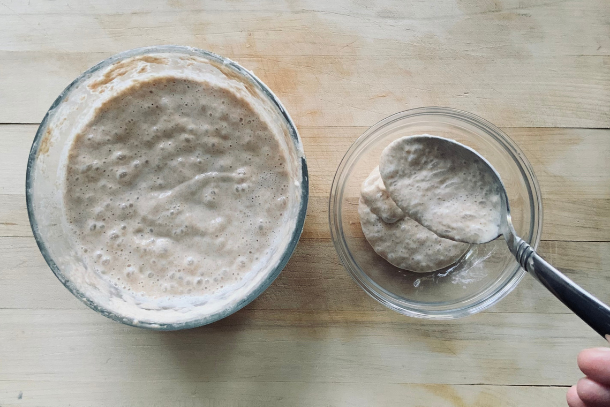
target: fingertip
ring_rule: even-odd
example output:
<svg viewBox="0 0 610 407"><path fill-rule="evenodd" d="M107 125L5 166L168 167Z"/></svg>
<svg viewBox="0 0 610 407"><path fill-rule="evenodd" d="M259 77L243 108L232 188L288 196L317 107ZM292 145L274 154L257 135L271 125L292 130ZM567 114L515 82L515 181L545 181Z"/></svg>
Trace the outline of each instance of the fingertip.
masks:
<svg viewBox="0 0 610 407"><path fill-rule="evenodd" d="M610 388L609 388L586 377L579 380L576 385L577 396L581 399L586 406L610 406Z"/></svg>
<svg viewBox="0 0 610 407"><path fill-rule="evenodd" d="M610 385L610 348L592 348L590 349L586 349L580 352L577 359L578 365L582 372L588 377L599 383L606 385Z"/></svg>
<svg viewBox="0 0 610 407"><path fill-rule="evenodd" d="M576 385L572 386L572 388L571 386L566 395L566 399L569 407L586 407L586 406L583 401L579 398L577 391Z"/></svg>
<svg viewBox="0 0 610 407"><path fill-rule="evenodd" d="M581 361L585 362L585 363L591 359L596 358L610 358L610 348L604 347L598 347L594 348L590 348L582 350L578 355L579 365Z"/></svg>

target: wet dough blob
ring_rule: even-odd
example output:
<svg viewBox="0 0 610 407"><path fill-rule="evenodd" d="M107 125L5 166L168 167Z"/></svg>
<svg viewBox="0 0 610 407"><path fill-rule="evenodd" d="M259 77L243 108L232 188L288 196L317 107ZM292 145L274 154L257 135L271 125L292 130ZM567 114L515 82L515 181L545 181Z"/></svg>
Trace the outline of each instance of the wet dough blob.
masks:
<svg viewBox="0 0 610 407"><path fill-rule="evenodd" d="M396 205L386 190L377 166L362 184L358 210L363 233L375 252L392 264L399 268L416 272L431 272L449 266L458 260L469 248L468 244L456 242L441 238L404 214Z"/></svg>
<svg viewBox="0 0 610 407"><path fill-rule="evenodd" d="M358 210L363 233L375 252L392 264L401 269L424 273L444 268L456 262L468 249L470 245L441 238L415 221L407 217L390 224L382 221L378 216L371 212L370 208L360 199Z"/></svg>
<svg viewBox="0 0 610 407"><path fill-rule="evenodd" d="M366 205L370 208L371 212L381 218L385 223L393 223L405 217L404 213L391 198L384 185L379 172L379 166L374 169L363 183L361 189L361 197L365 205Z"/></svg>
<svg viewBox="0 0 610 407"><path fill-rule="evenodd" d="M393 200L407 215L440 236L452 240L471 243L483 243L493 240L500 234L501 214L501 187L493 170L472 150L454 141L429 135L403 137L396 140L386 147L382 153L379 168L384 184Z"/></svg>

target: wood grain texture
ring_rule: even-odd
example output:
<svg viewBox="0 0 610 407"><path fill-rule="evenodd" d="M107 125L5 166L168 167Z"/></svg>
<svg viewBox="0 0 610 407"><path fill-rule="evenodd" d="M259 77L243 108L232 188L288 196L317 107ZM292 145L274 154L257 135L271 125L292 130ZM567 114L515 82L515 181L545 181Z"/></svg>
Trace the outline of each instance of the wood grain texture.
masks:
<svg viewBox="0 0 610 407"><path fill-rule="evenodd" d="M320 312L301 310L243 310L210 326L179 332L158 332L135 329L110 321L88 309L68 310L0 310L0 338L3 344L0 354L4 367L0 373L0 380L72 382L89 381L112 382L122 377L131 382L144 382L193 380L211 382L249 381L254 382L362 383L468 384L566 386L579 378L574 361L582 346L601 346L603 341L590 332L586 325L573 315L563 314L542 318L535 314L478 314L465 321L437 322L401 317L392 312L382 313L367 311ZM28 349L27 357L20 352Z"/></svg>
<svg viewBox="0 0 610 407"><path fill-rule="evenodd" d="M610 301L610 35L608 0L524 0L352 1L289 0L201 1L187 0L87 1L1 0L0 5L0 369L0 406L152 407L174 405L183 407L222 406L500 406L565 406L565 391L580 377L575 356L583 348L605 343L528 275L512 293L488 311L457 321L435 322L408 318L389 310L366 295L348 276L331 243L328 225L328 195L335 170L347 148L371 125L392 113L414 107L440 105L474 112L499 126L520 146L534 168L543 194L544 220L540 254L606 303ZM131 48L157 44L181 44L207 49L233 59L255 72L280 98L299 127L308 160L311 187L308 213L302 238L290 262L272 286L245 309L213 325L183 332L159 333L122 326L91 311L70 294L53 275L37 249L28 222L24 196L26 161L37 124L60 91L84 70L112 54Z"/></svg>
<svg viewBox="0 0 610 407"><path fill-rule="evenodd" d="M253 57L231 57L258 76L279 96L298 126L368 126L395 112L422 106L447 106L469 111L481 116L499 126L540 127L583 127L608 128L610 121L607 113L610 108L610 65L608 56L540 56L529 62L509 57L452 57L432 46L421 50L421 57L379 56L372 59L368 57L321 55ZM0 51L0 74L8 84L0 96L0 123L35 123L40 121L55 98L79 74L112 54L108 52L98 52Z"/></svg>
<svg viewBox="0 0 610 407"><path fill-rule="evenodd" d="M406 3L397 1L357 2L342 0L327 2L312 0L282 2L249 0L239 2L178 0L169 1L157 0L148 1L64 2L4 0L0 7L2 50L15 51L116 52L118 46L125 49L154 44L184 44L213 49L224 55L247 56L343 55L366 56L394 55L421 57L414 45L438 45L454 54L467 54L492 56L587 55L610 56L607 20L607 3L603 0L576 1L518 0L487 1L483 0L439 0L432 6L426 0L417 0Z"/></svg>
<svg viewBox="0 0 610 407"><path fill-rule="evenodd" d="M373 311L391 315L398 319L404 319L368 297L352 280L341 264L330 239L305 239L298 247L285 269L276 280L248 309L260 311L291 310L302 310L320 312L353 311L358 312ZM3 277L0 281L0 309L29 309L34 310L57 309L85 309L83 305L70 294L56 279L37 250L33 237L0 238L0 250L3 254ZM606 268L610 260L610 242L542 242L540 249L541 254L570 277L605 301L610 303L610 293L602 287L610 286L610 276ZM541 321L547 317L543 314L571 314L568 310L530 276L526 276L515 291L487 312L540 314Z"/></svg>
<svg viewBox="0 0 610 407"><path fill-rule="evenodd" d="M606 0L572 1L521 1L441 0L431 7L427 1L362 3L344 1L324 2L311 0L284 2L207 3L189 2L112 2L106 5L49 4L39 1L27 4L18 1L2 2L0 18L0 75L7 85L0 95L0 123L31 123L40 121L50 103L70 81L87 68L114 53L131 48L155 44L184 44L210 50L234 59L256 73L278 94L299 126L368 126L393 112L419 106L444 105L474 112L501 126L608 127L610 104L610 29L605 19L608 9Z"/></svg>
<svg viewBox="0 0 610 407"><path fill-rule="evenodd" d="M147 383L137 383L81 381L75 386L46 381L36 383L29 381L14 381L0 382L0 398L6 400L5 407L37 407L43 405L63 405L68 393L73 405L92 407L165 407L170 405L180 407L276 407L291 406L298 407L343 406L363 407L395 405L406 405L416 407L496 407L559 406L565 404L565 387L488 386L417 384L379 384L284 382L208 382L191 380L159 381Z"/></svg>

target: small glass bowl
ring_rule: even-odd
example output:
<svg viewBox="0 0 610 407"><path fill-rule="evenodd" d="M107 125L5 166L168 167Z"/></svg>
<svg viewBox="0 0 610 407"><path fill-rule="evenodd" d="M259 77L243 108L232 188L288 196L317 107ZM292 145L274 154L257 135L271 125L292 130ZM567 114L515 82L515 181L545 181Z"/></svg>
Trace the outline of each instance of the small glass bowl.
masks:
<svg viewBox="0 0 610 407"><path fill-rule="evenodd" d="M44 117L34 139L28 160L26 180L26 197L28 214L33 233L42 255L55 275L73 295L100 314L124 324L159 330L173 330L193 328L214 322L239 310L259 296L278 276L288 261L296 246L303 228L308 200L308 172L301 141L294 123L278 99L267 86L252 73L231 60L203 50L189 47L168 45L134 49L117 54L103 61L81 74L60 94ZM93 273L85 273L86 268L64 226L63 209L62 166L70 146L70 137L83 118L98 105L106 90L93 92L92 85L100 83L104 86L119 87L131 80L138 81L141 66L133 63L135 57L150 64L150 72L163 72L167 65L179 62L182 72L195 72L208 78L226 78L241 87L258 103L281 133L288 153L288 165L300 186L296 193L298 201L291 213L292 230L276 249L268 268L238 283L234 293L228 289L218 301L212 301L203 296L188 306L177 308L166 305L155 308L141 308L137 300L124 292L111 296L99 288L110 284Z"/></svg>
<svg viewBox="0 0 610 407"><path fill-rule="evenodd" d="M336 172L331 189L329 205L329 220L332 239L341 261L355 281L372 297L389 308L408 316L433 319L454 319L479 312L493 305L515 288L526 272L518 266L502 237L484 245L472 245L466 254L450 267L430 273L417 273L398 269L376 254L363 235L357 210L361 184L379 162L381 153L386 146L400 137L422 134L430 134L455 140L474 149L488 160L501 176L507 190L513 223L519 236L536 248L540 240L542 221L542 203L540 189L532 168L524 154L510 138L494 125L470 113L449 108L425 107L397 113L375 124L354 142L343 158Z"/></svg>

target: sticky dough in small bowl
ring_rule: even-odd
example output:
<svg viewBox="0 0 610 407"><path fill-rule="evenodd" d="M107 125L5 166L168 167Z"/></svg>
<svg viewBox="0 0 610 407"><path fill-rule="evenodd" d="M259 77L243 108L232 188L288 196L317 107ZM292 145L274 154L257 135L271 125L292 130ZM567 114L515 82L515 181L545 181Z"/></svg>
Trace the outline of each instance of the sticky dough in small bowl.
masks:
<svg viewBox="0 0 610 407"><path fill-rule="evenodd" d="M510 138L494 125L470 113L447 108L429 107L410 110L392 115L371 127L351 145L337 169L330 192L329 219L332 240L341 261L356 283L372 297L389 308L409 316L434 319L454 319L479 312L495 304L515 288L525 273L517 264L502 238L480 245L473 245L457 263L447 268L425 274L406 271L393 266L376 253L363 235L358 212L361 184L378 164L382 151L393 141L405 136L429 134L454 140L476 150L497 170L505 184L517 233L535 248L539 244L542 224L542 203L540 189L532 168L524 154Z"/></svg>

